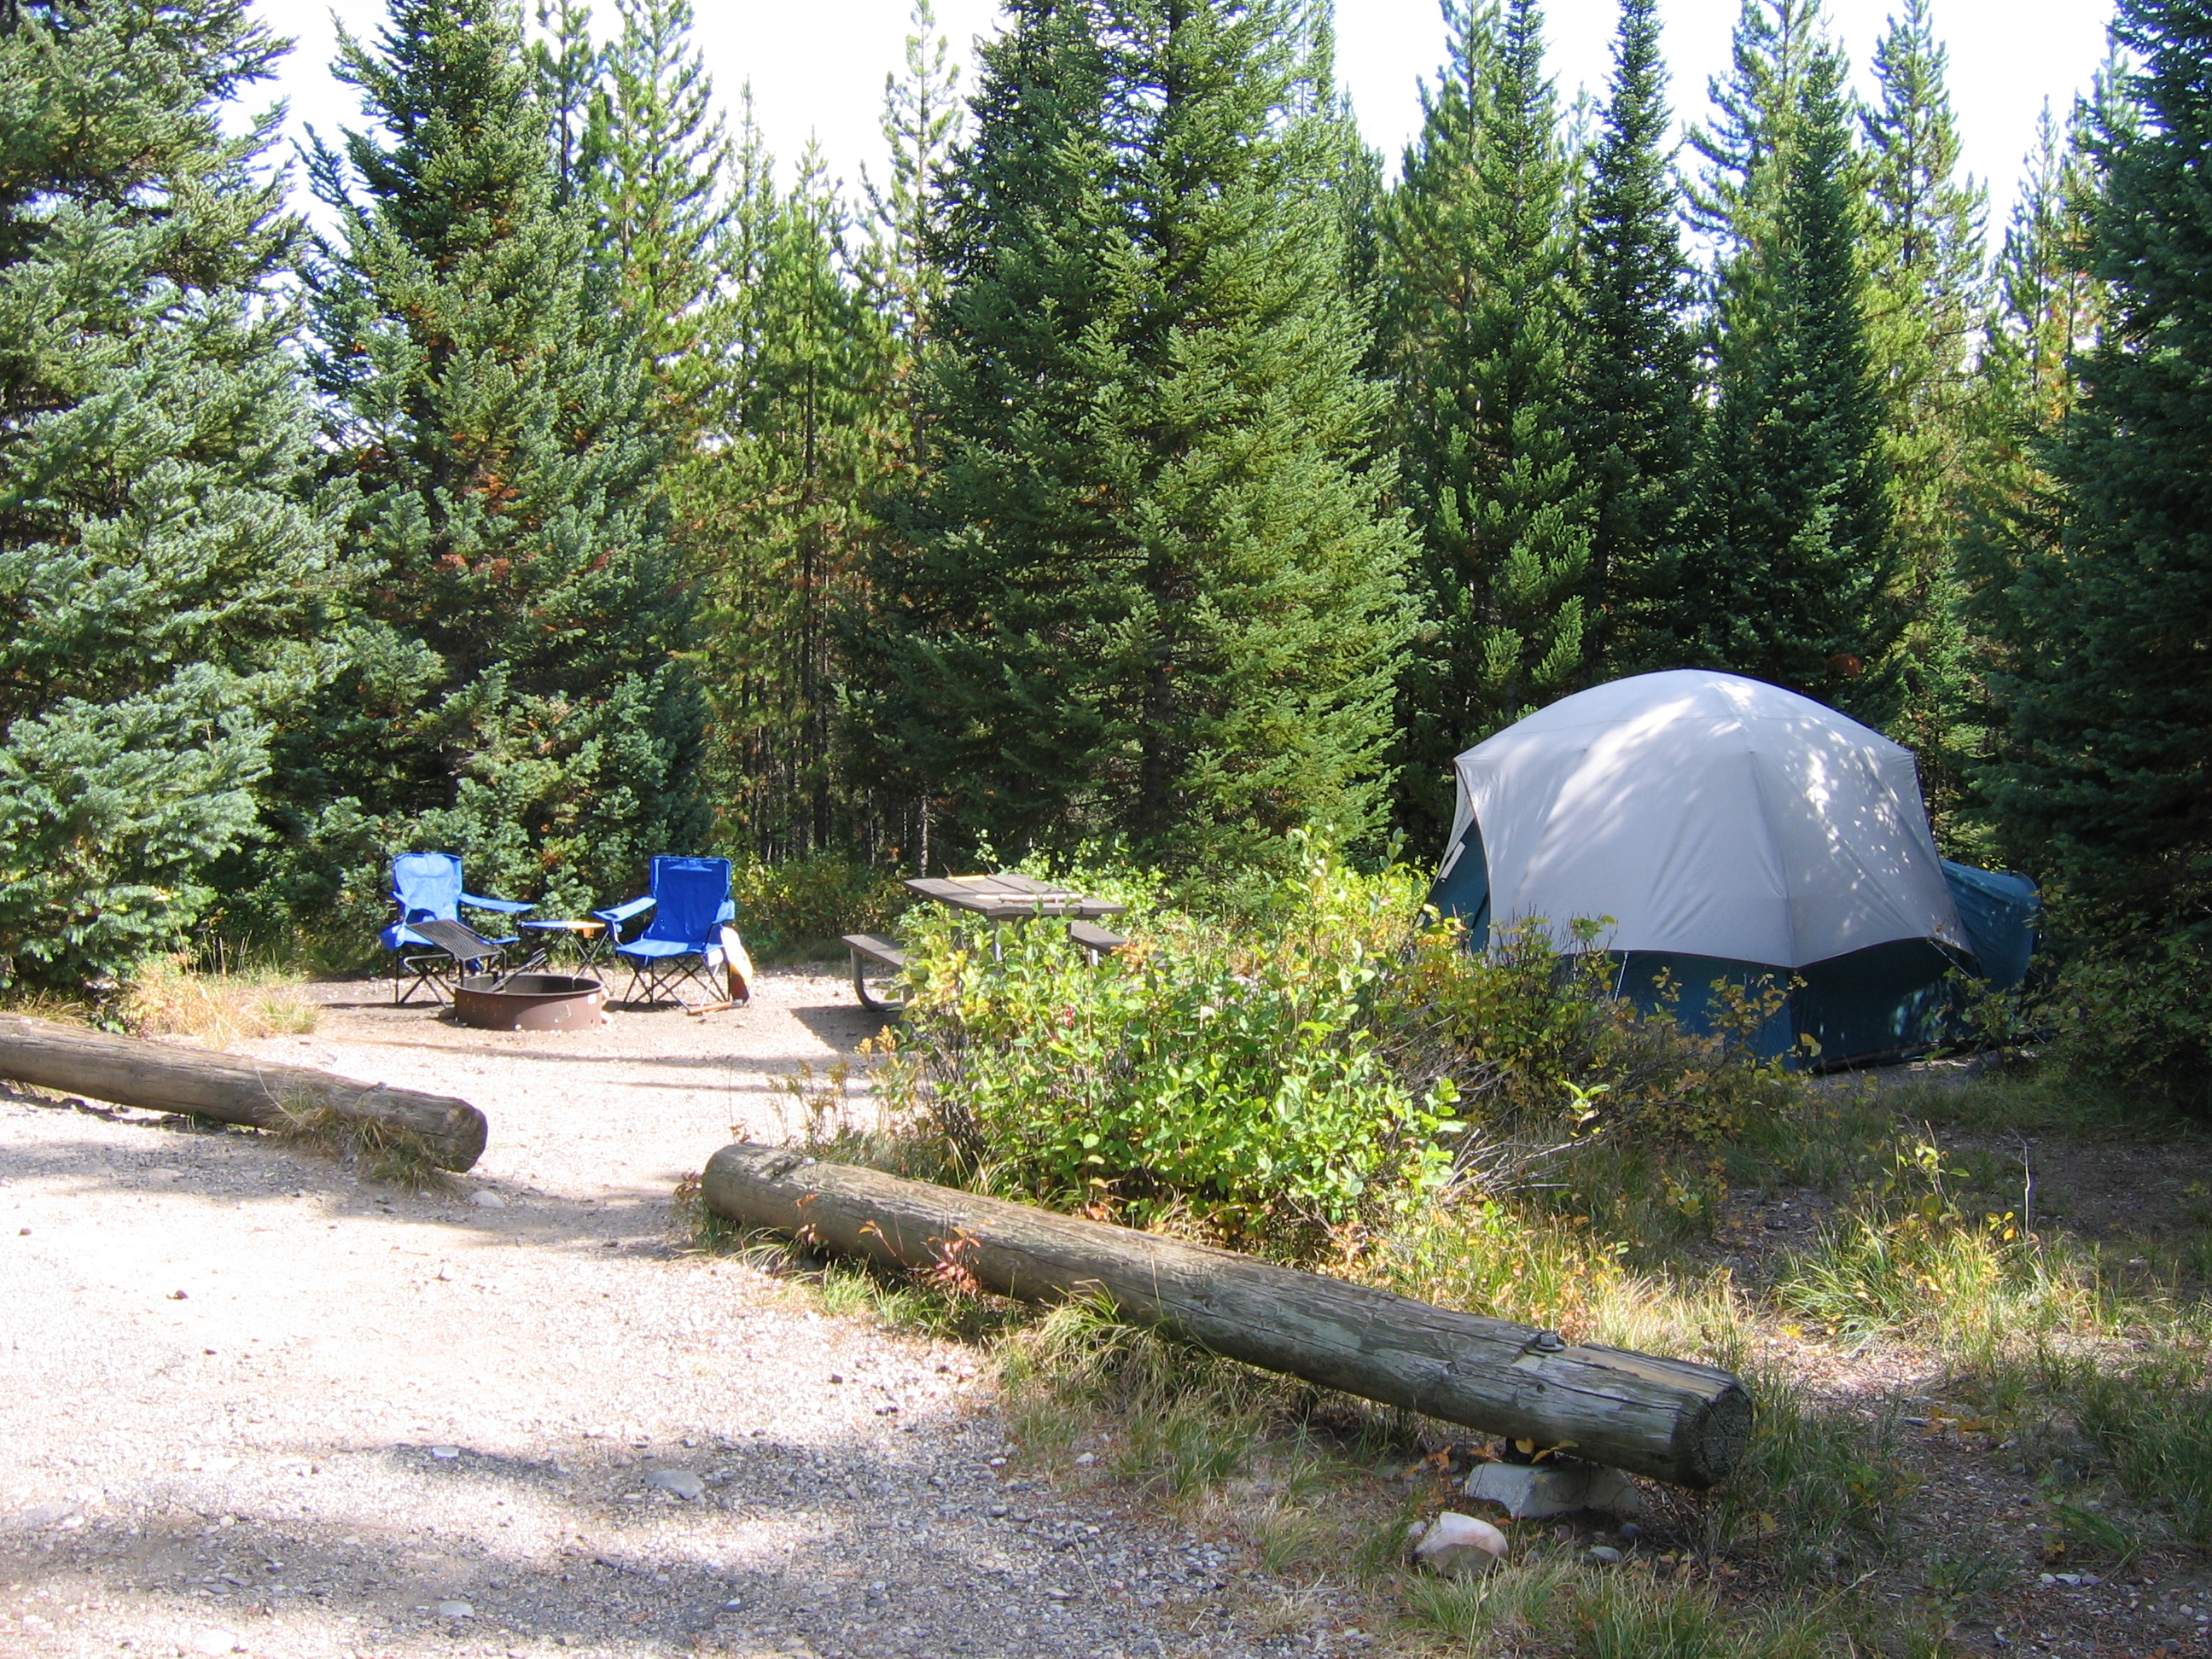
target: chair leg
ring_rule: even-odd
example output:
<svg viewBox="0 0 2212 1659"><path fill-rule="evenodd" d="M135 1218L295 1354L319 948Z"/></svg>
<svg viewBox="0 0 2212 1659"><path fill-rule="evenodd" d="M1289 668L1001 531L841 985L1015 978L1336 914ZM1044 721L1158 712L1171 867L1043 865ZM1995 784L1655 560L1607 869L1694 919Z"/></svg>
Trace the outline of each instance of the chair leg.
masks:
<svg viewBox="0 0 2212 1659"><path fill-rule="evenodd" d="M395 977L395 1006L407 1006L417 992L428 988L434 1004L442 1006L446 999L441 989L440 980L447 959L441 957L403 957L400 962L403 969L412 973L414 978L407 985L404 994L399 994L399 981Z"/></svg>

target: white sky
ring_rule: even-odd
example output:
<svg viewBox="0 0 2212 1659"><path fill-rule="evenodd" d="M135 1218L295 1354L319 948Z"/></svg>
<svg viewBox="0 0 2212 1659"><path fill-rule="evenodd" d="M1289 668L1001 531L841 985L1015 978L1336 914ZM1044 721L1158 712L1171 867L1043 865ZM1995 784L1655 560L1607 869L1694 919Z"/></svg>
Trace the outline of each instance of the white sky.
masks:
<svg viewBox="0 0 2212 1659"><path fill-rule="evenodd" d="M750 80L768 143L787 167L811 137L819 142L832 173L857 186L862 165L880 178L884 155L878 125L884 76L902 64L909 0L696 0L698 40L726 104ZM1999 230L2044 100L2063 113L2102 60L2112 0L1931 0L1937 31L1950 46L1950 83L1969 171L1990 184L1992 233ZM1392 166L1419 123L1417 82L1434 74L1444 51L1436 0L1339 0L1340 64L1364 132ZM307 122L328 137L337 126L358 125L353 90L330 79L334 16L359 34L374 35L385 15L379 0L261 0L262 18L298 43L276 90L290 103L294 131ZM1724 69L1738 0L1661 0L1674 107L1684 120L1702 115L1708 78ZM1601 93L1607 70L1618 0L1549 0L1550 64L1566 99L1581 85ZM1873 47L1898 0L1829 0L1828 13L1863 86ZM997 0L937 0L938 25L965 62L973 36L995 28ZM602 0L597 21L611 25L611 0Z"/></svg>

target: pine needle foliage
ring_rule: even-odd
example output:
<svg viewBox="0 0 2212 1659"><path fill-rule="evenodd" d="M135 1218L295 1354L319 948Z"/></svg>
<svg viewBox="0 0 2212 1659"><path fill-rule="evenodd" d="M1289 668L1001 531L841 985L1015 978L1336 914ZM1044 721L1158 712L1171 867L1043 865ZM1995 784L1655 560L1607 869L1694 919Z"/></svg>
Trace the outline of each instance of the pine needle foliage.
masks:
<svg viewBox="0 0 2212 1659"><path fill-rule="evenodd" d="M1395 377L1407 498L1422 537L1418 591L1427 627L1403 682L1404 818L1437 840L1450 818L1449 763L1459 751L1578 684L1589 666L1586 604L1593 493L1571 440L1578 344L1569 157L1560 138L1553 88L1542 71L1541 14L1534 0L1513 0L1502 21L1469 3L1448 8L1451 52L1384 220L1387 361Z"/></svg>
<svg viewBox="0 0 2212 1659"><path fill-rule="evenodd" d="M1683 627L1705 662L1790 688L1879 724L1894 701L1883 665L1895 628L1886 600L1894 567L1879 393L1866 337L1852 167L1840 54L1826 46L1813 52L1787 118L1775 119L1781 175L1771 232L1761 225L1741 257L1739 287L1724 302L1723 319L1741 317L1750 299L1761 303L1759 323L1723 337L1718 398L1699 486L1699 529L1680 592Z"/></svg>
<svg viewBox="0 0 2212 1659"><path fill-rule="evenodd" d="M935 815L947 853L1070 847L1103 835L1174 863L1267 856L1285 830L1318 817L1358 836L1378 823L1390 689L1404 633L1402 532L1377 503L1389 480L1368 448L1380 398L1358 372L1367 336L1341 287L1340 222L1287 129L1296 21L1271 0L1132 0L1115 4L1022 0L984 56L969 142L948 191L940 261L947 286L925 361L921 482L889 503L856 689L881 768Z"/></svg>
<svg viewBox="0 0 2212 1659"><path fill-rule="evenodd" d="M701 442L676 475L701 600L704 650L699 667L712 715L705 768L723 844L768 859L802 857L854 844L866 834L872 803L863 783L845 766L840 687L847 674L836 622L859 602L861 562L875 522L868 503L889 476L905 430L896 403L892 320L873 304L842 199L810 149L788 191L775 186L772 165L748 124L739 144L725 344Z"/></svg>
<svg viewBox="0 0 2212 1659"><path fill-rule="evenodd" d="M2122 0L2114 34L2139 65L2120 76L2118 107L2100 112L2090 129L2089 154L2106 178L2089 214L2091 272L2109 295L2100 338L2078 349L2079 398L2039 450L2059 496L2057 545L2021 561L2013 612L2025 630L2002 691L2018 751L1992 780L1992 798L2012 847L2058 873L2073 900L2120 927L2202 940L2212 926L2212 678L2203 661L2202 641L2212 634L2212 303L2201 278L2212 262L2212 100L2202 70L2212 49L2212 10L2197 0Z"/></svg>
<svg viewBox="0 0 2212 1659"><path fill-rule="evenodd" d="M1573 399L1574 447L1592 491L1589 591L1593 654L1613 674L1678 666L1681 645L1665 627L1667 601L1679 582L1704 421L1696 338L1689 325L1693 285L1681 245L1680 192L1673 171L1670 114L1656 0L1623 0L1609 92L1580 205L1580 341Z"/></svg>
<svg viewBox="0 0 2212 1659"><path fill-rule="evenodd" d="M637 331L593 258L586 208L563 194L516 15L502 0L393 0L387 27L374 46L343 35L337 73L359 89L374 126L313 149L309 177L337 224L307 270L316 338L309 365L327 402L334 464L360 483L350 540L380 562L354 669L302 724L302 786L327 779L322 802L302 787L303 859L340 868L348 894L374 895L382 858L415 844L461 852L474 879L569 908L635 882L648 855L695 846L704 827L692 786L699 737L696 696L674 653L688 642L688 603L678 585L659 478L665 453Z"/></svg>
<svg viewBox="0 0 2212 1659"><path fill-rule="evenodd" d="M1965 729L1972 670L1954 550L1970 460L1975 356L1986 312L1983 252L1984 191L1959 174L1960 143L1947 88L1948 54L1936 37L1927 0L1908 0L1878 45L1872 62L1878 98L1862 115L1871 222L1865 240L1869 347L1883 399L1882 445L1888 480L1898 572L1890 596L1904 623L1893 654L1900 703L1889 732L1918 755L1923 786L1940 831L1949 836L1961 811L1971 738Z"/></svg>
<svg viewBox="0 0 2212 1659"><path fill-rule="evenodd" d="M226 137L221 106L267 77L283 48L231 0L182 8L33 0L7 8L0 35L0 979L68 995L114 985L146 954L174 949L215 903L218 863L256 836L274 712L314 689L328 668L319 642L350 577L313 490L314 425L287 352L298 318L281 284L301 230L282 210L285 182L260 167L277 123L274 112Z"/></svg>

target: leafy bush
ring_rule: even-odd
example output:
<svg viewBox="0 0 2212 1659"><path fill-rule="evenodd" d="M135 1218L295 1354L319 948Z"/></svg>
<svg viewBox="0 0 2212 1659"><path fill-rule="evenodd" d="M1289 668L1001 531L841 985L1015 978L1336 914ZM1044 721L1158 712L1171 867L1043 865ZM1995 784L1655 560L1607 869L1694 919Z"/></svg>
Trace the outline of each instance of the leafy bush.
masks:
<svg viewBox="0 0 2212 1659"><path fill-rule="evenodd" d="M187 669L155 693L103 706L69 698L41 714L13 721L0 748L0 984L74 994L88 988L106 994L118 988L143 956L177 948L215 897L206 878L211 864L253 833L254 786L267 769L265 736L233 679L203 666Z"/></svg>
<svg viewBox="0 0 2212 1659"><path fill-rule="evenodd" d="M909 1061L890 1080L927 1104L956 1151L972 1166L1050 1202L1120 1212L1139 1224L1188 1209L1210 1231L1238 1239L1347 1219L1376 1188L1418 1190L1449 1178L1453 1086L1441 1079L1416 1097L1378 1051L1365 1018L1368 993L1385 970L1390 928L1355 915L1357 881L1332 870L1304 923L1263 937L1232 938L1179 911L1152 913L1139 944L1090 966L1053 925L1006 927L985 941L950 915L922 915L910 930Z"/></svg>
<svg viewBox="0 0 2212 1659"><path fill-rule="evenodd" d="M738 905L738 923L755 957L766 960L824 944L848 933L881 933L890 929L911 900L893 872L831 854L771 866L756 860L738 866L733 874L733 892Z"/></svg>
<svg viewBox="0 0 2212 1659"><path fill-rule="evenodd" d="M2051 1037L2052 1058L2073 1074L2154 1091L2197 1112L2212 1112L2212 1009L2203 994L2212 958L2203 935L2189 930L2148 938L2123 935L2100 939L2063 963L2031 1017Z"/></svg>
<svg viewBox="0 0 2212 1659"><path fill-rule="evenodd" d="M1449 1189L1510 1186L1518 1170L1514 1136L1543 1145L1614 1137L1705 1143L1733 1133L1787 1098L1794 1085L1728 1038L1686 1037L1666 1018L1644 1018L1610 997L1602 956L1561 957L1532 927L1486 955L1470 955L1457 928L1419 910L1425 877L1401 867L1362 875L1318 838L1299 839L1300 863L1268 905L1243 901L1235 927L1197 914L1146 878L1085 872L1085 890L1115 891L1129 903L1130 946L1090 965L1050 923L988 931L941 911L910 916L908 1027L899 1060L884 1073L893 1100L933 1124L968 1176L1054 1203L1147 1224L1177 1218L1217 1237L1310 1252L1348 1223L1413 1214Z"/></svg>
<svg viewBox="0 0 2212 1659"><path fill-rule="evenodd" d="M1787 1072L1752 1057L1752 1038L1786 1001L1786 988L1771 986L1754 996L1725 983L1715 987L1723 1029L1713 1037L1686 1035L1665 1014L1645 1014L1611 994L1616 963L1597 944L1603 923L1583 921L1571 929L1584 950L1562 955L1540 921L1495 929L1490 950L1470 955L1455 924L1433 922L1415 929L1376 1000L1373 1020L1401 1069L1409 1076L1450 1076L1474 1117L1488 1127L1583 1137L1630 1134L1646 1142L1709 1146L1735 1138L1796 1097L1796 1086Z"/></svg>

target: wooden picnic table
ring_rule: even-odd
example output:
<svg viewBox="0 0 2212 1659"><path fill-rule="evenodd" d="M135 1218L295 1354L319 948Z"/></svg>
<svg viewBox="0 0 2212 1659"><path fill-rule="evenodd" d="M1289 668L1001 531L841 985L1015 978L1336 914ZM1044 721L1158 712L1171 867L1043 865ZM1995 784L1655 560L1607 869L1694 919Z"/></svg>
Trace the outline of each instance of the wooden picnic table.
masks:
<svg viewBox="0 0 2212 1659"><path fill-rule="evenodd" d="M1085 896L1058 885L1018 874L908 878L903 885L921 896L981 916L994 922L1044 917L1063 917L1090 921L1121 914L1127 907L1111 900Z"/></svg>

